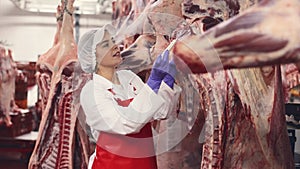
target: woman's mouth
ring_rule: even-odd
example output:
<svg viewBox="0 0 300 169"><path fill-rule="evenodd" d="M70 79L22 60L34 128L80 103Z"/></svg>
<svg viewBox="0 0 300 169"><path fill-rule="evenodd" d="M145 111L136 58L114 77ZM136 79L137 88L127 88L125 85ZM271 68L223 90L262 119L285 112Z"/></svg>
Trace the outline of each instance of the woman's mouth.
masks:
<svg viewBox="0 0 300 169"><path fill-rule="evenodd" d="M113 56L114 57L121 57L120 52L116 52Z"/></svg>

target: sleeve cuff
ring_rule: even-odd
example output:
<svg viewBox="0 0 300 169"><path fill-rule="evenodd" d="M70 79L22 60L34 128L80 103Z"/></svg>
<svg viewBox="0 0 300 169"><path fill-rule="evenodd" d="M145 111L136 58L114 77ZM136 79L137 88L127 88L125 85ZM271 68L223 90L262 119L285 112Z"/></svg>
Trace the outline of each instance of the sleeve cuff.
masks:
<svg viewBox="0 0 300 169"><path fill-rule="evenodd" d="M173 89L168 86L165 82L162 82L162 83L158 92L158 96L159 95L165 100L165 104L161 110L157 112L154 116L154 119L166 119L170 113L172 113L177 110L176 109L177 103L181 92L181 88L175 84L174 85Z"/></svg>

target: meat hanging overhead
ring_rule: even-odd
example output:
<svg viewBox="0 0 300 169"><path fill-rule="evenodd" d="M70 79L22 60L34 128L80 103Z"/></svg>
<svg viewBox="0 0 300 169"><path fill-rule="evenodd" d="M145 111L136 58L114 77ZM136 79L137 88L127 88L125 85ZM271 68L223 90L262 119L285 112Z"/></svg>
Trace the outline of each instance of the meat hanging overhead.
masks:
<svg viewBox="0 0 300 169"><path fill-rule="evenodd" d="M287 90L289 90L299 85L300 83L300 76L298 67L294 64L286 64L288 65L283 65L282 68L283 72L282 73L283 79L285 83L284 83Z"/></svg>
<svg viewBox="0 0 300 169"><path fill-rule="evenodd" d="M54 62L56 57L57 57L59 49L59 45L58 43L60 39L61 30L63 18L63 12L60 5L58 5L57 10L56 16L57 20L57 28L56 33L54 38L54 42L52 48L49 49L46 53L41 55L38 60L36 65L37 71L36 75L37 77L37 83L39 87L40 95L40 97L42 101L42 110L44 110L46 106L49 94L50 88L51 79L52 75Z"/></svg>
<svg viewBox="0 0 300 169"><path fill-rule="evenodd" d="M121 52L121 54L125 59L118 68L123 69L130 69L137 73L150 68L152 64L155 59L168 45L168 41L174 31L184 20L182 16L181 8L181 4L184 0L160 0L156 1L150 1L141 13L137 16L135 15L134 21L128 22L133 17L129 15L128 17L121 27L118 33L117 38L125 39L125 40L129 37L134 37L139 35L143 35L135 39L135 41L129 46L125 46L126 49Z"/></svg>
<svg viewBox="0 0 300 169"><path fill-rule="evenodd" d="M237 68L272 65L281 63L282 64L298 61L300 59L299 55L300 49L300 24L294 22L300 19L300 2L297 0L290 0L286 1L280 0L276 1L270 0L265 0L252 8L225 22L220 24L214 28L202 34L195 35L182 38L174 47L174 53L186 63L194 73L212 72L220 69Z"/></svg>
<svg viewBox="0 0 300 169"><path fill-rule="evenodd" d="M207 102L204 107L206 118L206 131L202 157L202 168L284 168L288 169L294 167L292 154L289 143L284 115L284 98L281 73L279 66L223 71L199 75L196 79L201 90L203 101ZM299 20L299 1L262 1L257 5L242 13L213 28L202 35L195 35L184 37L175 44L173 53L185 62L193 73L214 72L220 70L235 68L262 66L293 62L298 60L299 40L299 25L291 25L293 20ZM278 25L276 18L281 21L289 20L286 24ZM286 28L287 24L293 27L290 33ZM283 6L285 10L281 10Z"/></svg>
<svg viewBox="0 0 300 169"><path fill-rule="evenodd" d="M73 33L73 21L72 17L74 0L62 1L62 6L57 8L58 22L57 31L52 48L39 58L37 65L37 69L39 73L38 78L38 83L43 103L42 119L39 128L39 132L35 147L30 159L28 168L83 168L87 168L89 151L89 141L86 134L77 120L77 116L80 108L79 100L78 100L81 89L87 81L89 77L80 70L77 58L77 47L74 40Z"/></svg>
<svg viewBox="0 0 300 169"><path fill-rule="evenodd" d="M1 126L3 122L7 126L11 126L12 124L10 116L10 112L12 112L15 105L14 104L15 84L15 80L17 73L17 69L16 64L13 60L11 53L11 50L4 47L3 48L0 44L0 124Z"/></svg>
<svg viewBox="0 0 300 169"><path fill-rule="evenodd" d="M193 1L185 1L185 4L199 4L200 15L183 15L188 23L194 23L200 20L200 26L213 27L217 22L231 18L201 35L203 27L195 31L193 27L189 27L195 35L185 36L179 39L172 50L174 57L178 59L177 67L181 68L183 64L187 64L191 71L196 73L193 79L198 83L200 101L200 112L206 116L205 127L205 143L203 148L201 169L219 168L229 169L234 168L262 168L287 169L294 168L292 152L289 143L284 115L284 98L280 66L275 66L284 63L291 63L298 60L299 30L299 24L294 24L295 20L299 20L299 0L280 1L264 0L255 6L245 9L258 1L238 0L234 1L224 0L214 1L195 0ZM130 58L132 64L135 60L142 62L141 58L136 55L138 43L135 43L124 51L124 56ZM176 25L170 21L160 17L152 18L157 20L146 20L144 22L160 24L155 28L170 26L164 30L176 30L170 25ZM145 50L144 55L151 59L151 53ZM277 25L276 18L286 24ZM182 81L184 76L179 76L176 81ZM233 68L256 67L260 68L238 69ZM187 100L186 103L196 103ZM246 11L239 14L239 12L246 9ZM261 66L272 65L266 68ZM292 28L290 33L287 28ZM213 73L205 73L209 71Z"/></svg>

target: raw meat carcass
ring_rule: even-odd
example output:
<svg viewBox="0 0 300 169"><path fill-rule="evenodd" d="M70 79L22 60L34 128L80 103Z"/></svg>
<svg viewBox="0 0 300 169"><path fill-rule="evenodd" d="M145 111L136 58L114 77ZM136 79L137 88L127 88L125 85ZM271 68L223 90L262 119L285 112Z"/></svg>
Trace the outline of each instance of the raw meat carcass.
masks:
<svg viewBox="0 0 300 169"><path fill-rule="evenodd" d="M13 111L15 105L14 104L15 84L15 80L17 73L17 69L16 64L13 60L11 52L11 50L4 47L0 46L0 115L1 121L0 119L0 124L5 123L6 126L11 126L12 124L11 119L9 114Z"/></svg>
<svg viewBox="0 0 300 169"><path fill-rule="evenodd" d="M281 65L282 74L282 78L284 90L285 98L285 102L289 102L289 101L293 102L294 97L296 97L300 96L300 94L296 87L300 84L300 76L299 69L296 62L296 64L291 64Z"/></svg>
<svg viewBox="0 0 300 169"><path fill-rule="evenodd" d="M187 18L192 20L196 20L203 17L207 17L207 16L215 18L219 18L222 20L226 20L238 14L242 11L246 9L256 3L257 3L258 0L184 0L184 4L182 6L183 11L183 15Z"/></svg>
<svg viewBox="0 0 300 169"><path fill-rule="evenodd" d="M149 0L116 0L115 2L114 0L112 4L113 8L112 23L116 28L120 28L124 23L128 25L131 22L141 14L146 6L148 4Z"/></svg>
<svg viewBox="0 0 300 169"><path fill-rule="evenodd" d="M119 68L122 69L129 69L136 73L138 73L150 67L148 66L151 65L153 61L152 61L150 56L152 51L151 50L156 41L156 37L152 35L140 35L135 41L129 48L131 50L126 50L122 51L122 55L124 59L122 63ZM132 63L138 63L139 67L135 64Z"/></svg>
<svg viewBox="0 0 300 169"><path fill-rule="evenodd" d="M181 4L184 0L161 0L157 1L150 1L141 14L131 22L126 22L121 26L117 36L119 38L124 39L138 35L143 35L135 40L135 42L129 46L125 46L125 50L122 51L121 55L126 58L124 62L119 65L120 69L128 68L132 70L137 73L150 68L152 64L155 59L167 46L174 30L184 21L181 10ZM166 27L165 23L169 23ZM143 52L147 52L146 56Z"/></svg>
<svg viewBox="0 0 300 169"><path fill-rule="evenodd" d="M170 1L165 0L161 1L157 1L153 3L149 3L141 15L126 29L119 31L121 32L125 30L132 35L141 34L134 43L122 52L122 55L125 59L119 68L122 69L124 68L133 70L134 72L138 73L146 69L150 69L155 58L159 54L167 47L172 33L184 20L181 14L180 5L181 1ZM161 133L169 133L165 135L160 133L157 137L158 139L158 154L157 159L158 163L158 167L166 169L170 168L175 169L191 169L200 167L202 144L198 144L198 139L204 120L197 120L196 124L192 129L188 128L195 122L195 118L184 117L184 122L179 122L176 113L167 120L158 122L156 129ZM199 97L189 80L189 76L183 75L181 81L179 83L183 88L182 96L181 114L189 114L189 116L193 116L198 113ZM176 127L173 126L174 122L176 124L180 123L180 125ZM163 14L166 12L170 12L165 15ZM158 19L162 19L164 21L159 21ZM169 10L170 6L173 10ZM179 140L180 144L176 144ZM167 143L167 147L163 145ZM172 151L168 149L172 147Z"/></svg>
<svg viewBox="0 0 300 169"><path fill-rule="evenodd" d="M260 68L245 69L239 70L223 71L212 74L199 75L197 81L201 89L199 92L205 93L201 100L206 100L205 108L206 124L205 144L203 148L202 161L202 168L293 168L293 159L288 138L284 115L284 97L283 97L281 76L279 66L274 67L269 67L270 71L266 72Z"/></svg>
<svg viewBox="0 0 300 169"><path fill-rule="evenodd" d="M288 64L283 66L282 65L283 73L283 77L285 81L285 84L287 89L291 89L295 87L300 84L300 77L299 70L295 64Z"/></svg>
<svg viewBox="0 0 300 169"><path fill-rule="evenodd" d="M202 168L294 168L293 159L289 143L284 115L284 98L281 74L279 66L257 68L225 71L199 76L197 79L199 85L206 89L207 95L209 99L206 109L206 141L203 149ZM278 25L274 21L275 17L280 20L292 19L290 20L299 19L300 1L263 1L256 6L221 24L201 35L190 36L181 39L174 47L174 54L182 59L194 73L213 72L224 69L233 68L261 66L298 61L297 57L299 49L299 25L294 25L290 27L296 27L287 33L285 28ZM201 39L194 39L194 37L201 37ZM283 6L285 10L280 10ZM201 79L205 79L206 84ZM290 24L282 24L286 26Z"/></svg>
<svg viewBox="0 0 300 169"><path fill-rule="evenodd" d="M290 63L298 60L300 50L299 46L300 42L300 24L294 24L290 26L289 31L287 31L287 25L290 25L294 21L300 19L299 11L300 9L300 2L296 0L280 1L264 0L255 7L248 10L240 14L236 17L230 19L226 22L220 24L214 29L208 31L202 35L196 35L183 38L175 45L174 50L177 56L181 58L191 69L195 73L211 72L222 69L272 65L278 63ZM278 25L278 19L282 23Z"/></svg>
<svg viewBox="0 0 300 169"><path fill-rule="evenodd" d="M38 82L44 102L44 108L41 121L39 128L39 132L35 147L30 160L28 168L34 168L38 169L43 168L87 168L89 152L89 141L83 127L78 122L77 116L80 108L79 97L80 92L89 77L80 70L77 58L77 47L74 40L73 33L73 21L72 16L73 10L73 0L69 0L62 3L63 22L62 20L61 30L58 22L58 31L55 37L55 42L52 48L45 54L40 57L37 66L40 76L38 76Z"/></svg>
<svg viewBox="0 0 300 169"><path fill-rule="evenodd" d="M132 9L132 0L115 0L117 1L113 1L112 6L113 13L112 15L113 25L117 27L117 28L120 27L129 14Z"/></svg>
<svg viewBox="0 0 300 169"><path fill-rule="evenodd" d="M41 55L38 60L36 65L37 69L37 73L36 74L37 78L37 83L39 87L39 91L40 97L42 101L42 109L44 110L46 106L49 94L50 88L51 79L53 70L52 71L53 64L54 66L55 58L57 57L59 49L59 45L58 43L60 39L61 30L63 17L63 12L60 5L59 7L58 5L56 14L57 22L57 28L56 33L54 38L54 42L52 48L48 50L45 54Z"/></svg>
<svg viewBox="0 0 300 169"><path fill-rule="evenodd" d="M206 116L205 133L205 143L202 156L202 168L284 168L288 169L294 168L293 159L289 143L284 115L284 99L281 72L280 66L263 66L270 65L276 65L298 61L299 51L299 24L294 24L295 19L299 21L300 1L294 0L287 1L283 0L276 1L266 0L261 1L257 6L247 9L244 13L238 14L243 8L239 5L238 12L231 12L237 10L228 2L243 2L241 1L226 1L219 1L220 7L213 8L223 10L223 15L218 17L226 20L226 14L238 15L213 28L202 35L185 36L179 39L173 49L174 58L178 58L177 68L187 67L181 63L187 64L192 73L207 73L194 75L194 79L198 84L200 100L200 112ZM159 20L151 23L162 23L156 28L174 24L175 23L158 22L165 19L156 18ZM217 19L212 16L201 15L203 25L208 24L203 20L208 17ZM129 47L126 51L129 56L133 56L135 52ZM211 5L210 1L198 0L203 4ZM255 1L246 1L250 3L242 4L249 7ZM257 67L261 68L234 69L232 68ZM277 25L279 19L285 24ZM286 27L291 27L291 31L287 31ZM227 8L221 6L225 4ZM181 77L177 77L179 82ZM134 57L130 59L134 61ZM224 69L232 69L222 71Z"/></svg>

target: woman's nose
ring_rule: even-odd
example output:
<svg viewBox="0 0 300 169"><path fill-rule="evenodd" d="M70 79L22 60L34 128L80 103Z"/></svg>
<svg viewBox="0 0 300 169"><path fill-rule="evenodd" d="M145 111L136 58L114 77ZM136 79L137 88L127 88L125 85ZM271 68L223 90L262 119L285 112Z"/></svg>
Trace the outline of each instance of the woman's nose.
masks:
<svg viewBox="0 0 300 169"><path fill-rule="evenodd" d="M114 50L119 50L119 46L115 44L113 47Z"/></svg>

